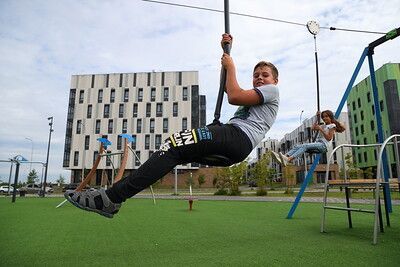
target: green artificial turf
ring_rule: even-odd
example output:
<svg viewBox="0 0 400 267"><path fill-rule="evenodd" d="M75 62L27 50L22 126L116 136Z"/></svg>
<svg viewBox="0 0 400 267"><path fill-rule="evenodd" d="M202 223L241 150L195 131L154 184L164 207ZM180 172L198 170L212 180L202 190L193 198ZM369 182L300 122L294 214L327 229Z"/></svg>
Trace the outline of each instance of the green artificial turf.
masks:
<svg viewBox="0 0 400 267"><path fill-rule="evenodd" d="M193 211L188 211L188 202L183 200L157 200L157 206L150 199L131 199L124 204L119 214L113 219L108 219L93 213L89 213L76 208L68 203L56 210L55 206L63 200L59 198L17 198L16 203L11 203L10 198L0 198L0 266L398 266L400 253L400 207L395 205L391 217L392 227L385 227L385 233L379 234L378 245L372 245L373 215L362 213L353 213L353 229L348 229L346 212L329 210L327 220L327 233L320 233L321 203L301 203L291 220L285 218L292 203L268 202L213 201L195 201Z"/></svg>

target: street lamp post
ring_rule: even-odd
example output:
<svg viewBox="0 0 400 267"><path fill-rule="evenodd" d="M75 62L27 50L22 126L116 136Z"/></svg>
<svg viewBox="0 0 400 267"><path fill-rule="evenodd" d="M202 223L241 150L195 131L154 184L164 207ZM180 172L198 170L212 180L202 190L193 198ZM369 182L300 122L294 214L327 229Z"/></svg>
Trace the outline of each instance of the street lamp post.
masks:
<svg viewBox="0 0 400 267"><path fill-rule="evenodd" d="M33 151L34 147L33 144L33 140L31 138L25 137L25 139L30 141L31 143L31 155L30 159L31 163L30 164L30 168L29 172L31 172L32 168L33 155Z"/></svg>
<svg viewBox="0 0 400 267"><path fill-rule="evenodd" d="M53 131L53 127L52 129L53 123L53 117L48 117L50 129L49 130L49 136L47 152L46 165L44 179L44 181L42 185L42 189L41 196L45 198L47 178L48 169L49 155L51 139L51 135Z"/></svg>
<svg viewBox="0 0 400 267"><path fill-rule="evenodd" d="M302 117L304 110L302 110L300 115L300 119L299 120L300 124L302 124Z"/></svg>

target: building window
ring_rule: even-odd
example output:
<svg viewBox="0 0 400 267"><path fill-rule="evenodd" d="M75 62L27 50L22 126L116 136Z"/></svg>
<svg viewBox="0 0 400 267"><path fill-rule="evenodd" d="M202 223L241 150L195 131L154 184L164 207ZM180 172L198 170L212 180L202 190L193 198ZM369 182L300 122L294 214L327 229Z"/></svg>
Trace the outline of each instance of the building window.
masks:
<svg viewBox="0 0 400 267"><path fill-rule="evenodd" d="M159 148L161 145L161 135L157 134L155 137L155 149L159 149Z"/></svg>
<svg viewBox="0 0 400 267"><path fill-rule="evenodd" d="M375 134L375 139L377 144L379 141L378 134Z"/></svg>
<svg viewBox="0 0 400 267"><path fill-rule="evenodd" d="M110 96L110 103L114 103L115 101L115 89L111 89Z"/></svg>
<svg viewBox="0 0 400 267"><path fill-rule="evenodd" d="M111 166L111 157L113 156L106 156L106 166ZM107 149L106 154L110 154L112 152L108 150Z"/></svg>
<svg viewBox="0 0 400 267"><path fill-rule="evenodd" d="M138 88L138 93L137 97L138 97L137 101L140 102L144 101L143 100L143 88Z"/></svg>
<svg viewBox="0 0 400 267"><path fill-rule="evenodd" d="M117 138L117 150L121 150L122 148L122 137L118 135Z"/></svg>
<svg viewBox="0 0 400 267"><path fill-rule="evenodd" d="M90 137L91 136L87 135L85 137L85 143L84 148L85 150L89 150L90 141Z"/></svg>
<svg viewBox="0 0 400 267"><path fill-rule="evenodd" d="M364 126L363 123L360 127L361 134L364 134Z"/></svg>
<svg viewBox="0 0 400 267"><path fill-rule="evenodd" d="M384 110L384 103L382 99L380 102L380 111L383 112Z"/></svg>
<svg viewBox="0 0 400 267"><path fill-rule="evenodd" d="M110 112L110 106L109 104L105 104L104 107L104 112L103 117L105 118L109 118Z"/></svg>
<svg viewBox="0 0 400 267"><path fill-rule="evenodd" d="M163 101L168 101L169 99L169 89L168 87L164 87L163 92Z"/></svg>
<svg viewBox="0 0 400 267"><path fill-rule="evenodd" d="M359 108L361 108L361 99L359 98L357 99L358 107Z"/></svg>
<svg viewBox="0 0 400 267"><path fill-rule="evenodd" d="M133 117L137 117L138 115L138 104L136 103L134 104L133 105Z"/></svg>
<svg viewBox="0 0 400 267"><path fill-rule="evenodd" d="M365 150L364 155L364 162L367 162L368 160L367 152Z"/></svg>
<svg viewBox="0 0 400 267"><path fill-rule="evenodd" d="M103 91L101 88L98 92L98 103L102 103L103 97Z"/></svg>
<svg viewBox="0 0 400 267"><path fill-rule="evenodd" d="M146 106L146 117L151 117L151 103L147 103Z"/></svg>
<svg viewBox="0 0 400 267"><path fill-rule="evenodd" d="M367 100L369 104L371 101L371 94L369 91L367 94Z"/></svg>
<svg viewBox="0 0 400 267"><path fill-rule="evenodd" d="M74 154L74 166L78 166L79 158L79 151L75 151Z"/></svg>
<svg viewBox="0 0 400 267"><path fill-rule="evenodd" d="M122 87L123 81L123 75L121 72L119 80L119 87Z"/></svg>
<svg viewBox="0 0 400 267"><path fill-rule="evenodd" d="M124 92L124 100L122 101L127 102L129 101L129 89L125 89Z"/></svg>
<svg viewBox="0 0 400 267"><path fill-rule="evenodd" d="M132 135L133 142L132 140L131 144L131 148L135 150L136 148L137 139L136 141L136 135Z"/></svg>
<svg viewBox="0 0 400 267"><path fill-rule="evenodd" d="M354 114L353 119L354 117L354 123L357 123L357 114Z"/></svg>
<svg viewBox="0 0 400 267"><path fill-rule="evenodd" d="M136 153L135 162L135 166L140 166L140 158L141 156L140 151L138 151L134 152Z"/></svg>
<svg viewBox="0 0 400 267"><path fill-rule="evenodd" d="M178 115L178 102L174 102L173 105L173 117L177 117Z"/></svg>
<svg viewBox="0 0 400 267"><path fill-rule="evenodd" d="M95 130L95 134L99 134L100 133L101 121L100 120L96 120Z"/></svg>
<svg viewBox="0 0 400 267"><path fill-rule="evenodd" d="M108 122L108 133L111 134L113 133L113 119L110 119Z"/></svg>
<svg viewBox="0 0 400 267"><path fill-rule="evenodd" d="M352 109L355 110L356 109L355 102L356 101L352 101Z"/></svg>
<svg viewBox="0 0 400 267"><path fill-rule="evenodd" d="M178 85L182 85L182 72L179 72L178 75Z"/></svg>
<svg viewBox="0 0 400 267"><path fill-rule="evenodd" d="M98 156L98 151L94 151L93 156L93 162L94 164Z"/></svg>
<svg viewBox="0 0 400 267"><path fill-rule="evenodd" d="M370 124L371 131L374 131L375 127L374 125L374 121L372 120L371 119Z"/></svg>
<svg viewBox="0 0 400 267"><path fill-rule="evenodd" d="M359 134L358 127L355 127L355 133L357 137Z"/></svg>
<svg viewBox="0 0 400 267"><path fill-rule="evenodd" d="M155 129L155 121L152 117L152 119L150 119L150 127L149 131L150 133L154 133Z"/></svg>
<svg viewBox="0 0 400 267"><path fill-rule="evenodd" d="M168 133L168 118L164 118L163 121L163 133Z"/></svg>
<svg viewBox="0 0 400 267"><path fill-rule="evenodd" d="M150 147L150 135L145 135L145 148L147 151Z"/></svg>
<svg viewBox="0 0 400 267"><path fill-rule="evenodd" d="M106 77L106 86L108 89L109 85L109 74L107 74Z"/></svg>
<svg viewBox="0 0 400 267"><path fill-rule="evenodd" d="M374 105L371 106L372 110L372 114L375 115L375 110Z"/></svg>
<svg viewBox="0 0 400 267"><path fill-rule="evenodd" d="M364 144L369 144L367 142L367 138L364 138Z"/></svg>
<svg viewBox="0 0 400 267"><path fill-rule="evenodd" d="M87 110L87 118L91 118L92 116L92 105L88 105Z"/></svg>
<svg viewBox="0 0 400 267"><path fill-rule="evenodd" d="M150 86L151 80L151 73L147 73L147 86Z"/></svg>
<svg viewBox="0 0 400 267"><path fill-rule="evenodd" d="M124 116L124 104L120 104L119 107L119 118L123 118Z"/></svg>
<svg viewBox="0 0 400 267"><path fill-rule="evenodd" d="M361 153L356 154L358 155L358 162L361 162L362 158L361 157Z"/></svg>
<svg viewBox="0 0 400 267"><path fill-rule="evenodd" d="M77 123L76 134L81 134L82 128L82 121L81 120L77 120Z"/></svg>
<svg viewBox="0 0 400 267"><path fill-rule="evenodd" d="M187 87L183 87L182 96L183 96L182 100L185 101L189 100L188 99L188 88Z"/></svg>
<svg viewBox="0 0 400 267"><path fill-rule="evenodd" d="M84 90L80 90L79 99L79 103L83 103L84 101Z"/></svg>
<svg viewBox="0 0 400 267"><path fill-rule="evenodd" d="M123 119L122 126L122 133L127 133L127 119Z"/></svg>
<svg viewBox="0 0 400 267"><path fill-rule="evenodd" d="M154 102L156 98L156 88L151 88L150 101Z"/></svg>
<svg viewBox="0 0 400 267"><path fill-rule="evenodd" d="M166 73L162 72L161 81L161 85L164 86L165 82L165 74Z"/></svg>
<svg viewBox="0 0 400 267"><path fill-rule="evenodd" d="M187 118L182 118L182 130L187 130Z"/></svg>
<svg viewBox="0 0 400 267"><path fill-rule="evenodd" d="M133 80L133 87L136 87L137 77L137 73L134 73Z"/></svg>
<svg viewBox="0 0 400 267"><path fill-rule="evenodd" d="M162 117L163 115L163 104L161 103L157 103L156 106L156 117Z"/></svg>
<svg viewBox="0 0 400 267"><path fill-rule="evenodd" d="M364 114L363 110L361 111L360 112L360 118L362 122L364 119Z"/></svg>
<svg viewBox="0 0 400 267"><path fill-rule="evenodd" d="M141 133L142 125L142 119L137 119L137 131L135 132L140 133Z"/></svg>

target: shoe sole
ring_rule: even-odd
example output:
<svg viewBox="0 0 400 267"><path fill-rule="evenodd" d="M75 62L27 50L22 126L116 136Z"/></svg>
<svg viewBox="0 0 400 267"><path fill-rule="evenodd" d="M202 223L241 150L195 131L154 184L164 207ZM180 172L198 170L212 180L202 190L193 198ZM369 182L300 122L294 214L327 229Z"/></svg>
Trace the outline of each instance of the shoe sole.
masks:
<svg viewBox="0 0 400 267"><path fill-rule="evenodd" d="M279 155L279 156L282 163L282 165L286 167L287 165L287 163L282 156L281 152Z"/></svg>
<svg viewBox="0 0 400 267"><path fill-rule="evenodd" d="M278 157L273 151L271 154L274 159L280 164L282 164L280 157Z"/></svg>
<svg viewBox="0 0 400 267"><path fill-rule="evenodd" d="M107 218L113 218L114 214L106 213L102 211L83 206L73 200L68 194L64 195L67 200L76 207L82 209L86 211L93 212L94 212Z"/></svg>

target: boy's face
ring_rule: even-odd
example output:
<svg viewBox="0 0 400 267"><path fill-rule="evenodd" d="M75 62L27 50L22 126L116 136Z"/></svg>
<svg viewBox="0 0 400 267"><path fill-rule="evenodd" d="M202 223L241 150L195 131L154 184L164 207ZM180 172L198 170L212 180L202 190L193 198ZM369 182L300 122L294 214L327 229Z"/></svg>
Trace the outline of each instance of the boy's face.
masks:
<svg viewBox="0 0 400 267"><path fill-rule="evenodd" d="M272 73L271 67L263 66L262 67L258 67L253 74L253 85L254 87L258 87L264 85L271 84L275 84L275 86L278 82L278 79L275 79Z"/></svg>

